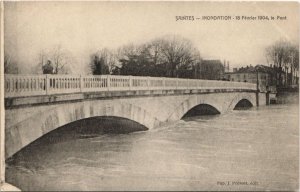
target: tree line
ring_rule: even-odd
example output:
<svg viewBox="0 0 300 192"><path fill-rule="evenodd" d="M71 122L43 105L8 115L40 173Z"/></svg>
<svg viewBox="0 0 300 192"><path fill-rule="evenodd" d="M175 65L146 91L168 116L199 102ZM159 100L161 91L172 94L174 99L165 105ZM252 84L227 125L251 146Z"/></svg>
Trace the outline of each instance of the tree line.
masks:
<svg viewBox="0 0 300 192"><path fill-rule="evenodd" d="M191 78L195 77L196 67L201 61L200 53L190 40L177 36L163 36L165 37L158 38L143 44L138 45L130 44L117 49L118 50L110 50L106 48L102 49L91 55L90 67L92 74L108 74L123 75L146 76L172 77Z"/></svg>
<svg viewBox="0 0 300 192"><path fill-rule="evenodd" d="M106 74L123 75L165 77L191 78L202 79L220 79L224 72L224 68L221 62L217 60L211 62L202 59L199 51L196 47L190 40L180 36L163 36L141 44L130 44L114 49L103 48L91 54L89 61L86 66L89 70L89 74L98 75ZM273 63L276 70L276 81L282 83L282 74L285 73L289 78L290 84L296 83L299 67L299 46L286 40L280 40L265 48L265 55L268 63ZM49 50L44 50L39 53L36 66L31 71L38 74L47 72L53 74L71 74L72 70L71 65L74 61L71 53L60 46L56 46ZM18 67L18 63L13 60L8 54L5 54L4 61L4 73L19 73ZM52 66L46 70L47 66Z"/></svg>
<svg viewBox="0 0 300 192"><path fill-rule="evenodd" d="M179 36L164 36L139 45L129 44L113 50L107 48L103 48L90 55L90 60L86 67L89 69L90 74L97 75L106 74L123 75L146 76L174 77L191 78L196 78L199 71L199 66L201 62L200 52L198 50L190 40ZM56 46L49 50L42 50L38 55L36 66L32 70L33 73L69 74L72 73L70 66L72 62L72 58L69 52L64 49L60 46ZM12 58L6 54L5 61L5 73L19 73L17 62L12 62Z"/></svg>
<svg viewBox="0 0 300 192"><path fill-rule="evenodd" d="M224 67L219 60L208 61L201 58L199 50L196 47L190 40L179 36L162 36L164 37L157 38L145 43L137 45L131 44L122 47L115 50L110 50L106 48L102 49L91 55L90 67L92 74L96 75L103 74L125 75L142 76L165 77L190 78L197 79L221 79L221 77L224 72Z"/></svg>
<svg viewBox="0 0 300 192"><path fill-rule="evenodd" d="M283 74L285 74L286 80L285 78L286 85L289 85L296 84L298 80L299 62L299 46L300 45L291 43L291 42L284 39L282 39L277 41L273 44L267 47L265 51L266 58L268 63L272 63L273 64L275 69L276 69L276 77L277 85L283 86Z"/></svg>

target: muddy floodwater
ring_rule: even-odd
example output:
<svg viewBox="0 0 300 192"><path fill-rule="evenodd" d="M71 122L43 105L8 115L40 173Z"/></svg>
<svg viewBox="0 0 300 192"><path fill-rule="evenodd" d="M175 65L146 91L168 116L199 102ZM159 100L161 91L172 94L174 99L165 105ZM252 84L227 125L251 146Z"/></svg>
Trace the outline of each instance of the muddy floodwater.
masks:
<svg viewBox="0 0 300 192"><path fill-rule="evenodd" d="M268 190L289 191L298 189L299 169L299 154L298 105L285 105L281 104L243 110L236 110L225 114L205 116L190 117L175 124L150 130L141 129L142 131L132 132L109 129L110 125L114 127L132 127L138 130L138 125L122 120L118 121L117 125L111 125L109 118L97 124L95 120L85 124L80 123L80 131L73 127L54 131L23 149L11 158L6 160L6 181L24 190L228 190ZM95 124L101 130L102 125L111 131L96 131Z"/></svg>

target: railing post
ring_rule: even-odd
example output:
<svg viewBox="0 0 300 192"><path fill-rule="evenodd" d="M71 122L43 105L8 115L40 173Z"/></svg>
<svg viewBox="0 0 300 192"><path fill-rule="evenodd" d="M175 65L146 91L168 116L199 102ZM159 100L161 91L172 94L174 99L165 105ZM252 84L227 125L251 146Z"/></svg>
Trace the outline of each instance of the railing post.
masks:
<svg viewBox="0 0 300 192"><path fill-rule="evenodd" d="M81 74L80 76L79 82L80 84L80 92L83 92L84 86L83 78Z"/></svg>
<svg viewBox="0 0 300 192"><path fill-rule="evenodd" d="M132 76L130 74L129 79L129 90L131 90L132 86Z"/></svg>
<svg viewBox="0 0 300 192"><path fill-rule="evenodd" d="M165 78L161 77L162 79L163 86L163 90L166 90Z"/></svg>
<svg viewBox="0 0 300 192"><path fill-rule="evenodd" d="M48 95L50 90L50 82L49 75L46 75L45 84L46 95Z"/></svg>
<svg viewBox="0 0 300 192"><path fill-rule="evenodd" d="M110 91L110 77L111 76L107 75L107 90Z"/></svg>
<svg viewBox="0 0 300 192"><path fill-rule="evenodd" d="M149 91L150 89L150 78L151 77L147 76L147 85Z"/></svg>

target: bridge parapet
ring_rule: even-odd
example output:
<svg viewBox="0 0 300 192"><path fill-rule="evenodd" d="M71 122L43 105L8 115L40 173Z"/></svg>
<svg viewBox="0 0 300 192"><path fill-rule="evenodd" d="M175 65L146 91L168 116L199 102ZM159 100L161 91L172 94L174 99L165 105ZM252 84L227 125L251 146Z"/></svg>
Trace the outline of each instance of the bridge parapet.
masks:
<svg viewBox="0 0 300 192"><path fill-rule="evenodd" d="M109 91L128 91L151 90L185 90L216 89L225 90L223 89L236 90L234 89L256 91L256 85L251 83L239 82L222 81L210 80L188 79L157 77L126 76L106 75L91 75L87 76L79 75L19 75L5 74L5 98L22 97L30 96L47 95L74 93L96 92Z"/></svg>

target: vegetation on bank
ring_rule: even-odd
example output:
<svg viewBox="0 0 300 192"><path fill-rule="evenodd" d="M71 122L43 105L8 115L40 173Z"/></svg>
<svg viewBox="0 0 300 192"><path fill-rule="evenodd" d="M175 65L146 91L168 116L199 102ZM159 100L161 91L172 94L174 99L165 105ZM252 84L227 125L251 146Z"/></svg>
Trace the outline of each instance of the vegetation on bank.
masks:
<svg viewBox="0 0 300 192"><path fill-rule="evenodd" d="M282 72L283 72L287 75L285 76L290 76L291 82L288 83L292 85L297 81L299 69L299 46L298 44L294 44L286 40L282 39L277 41L273 44L266 48L266 57L268 64L269 62L271 63L278 69L276 77L277 77L277 82L283 83L282 82Z"/></svg>
<svg viewBox="0 0 300 192"><path fill-rule="evenodd" d="M90 54L90 59L86 64L89 74L100 75L104 74L125 75L142 76L165 77L194 78L197 79L221 79L224 72L224 65L218 60L209 61L202 58L200 52L190 40L179 36L163 36L141 44L130 44L114 49L102 48ZM299 47L286 40L280 40L266 48L265 53L268 65L271 62L275 67L279 69L277 77L280 83L282 71L290 75L293 83L297 77L299 68ZM60 46L56 46L48 51L43 50L38 55L37 63L31 71L35 74L49 73L49 67L46 71L44 66L51 65L50 74L72 74L71 65L74 61L70 51L64 49ZM5 53L4 64L4 72L15 74L19 73L18 67L18 63L11 58L8 53Z"/></svg>

